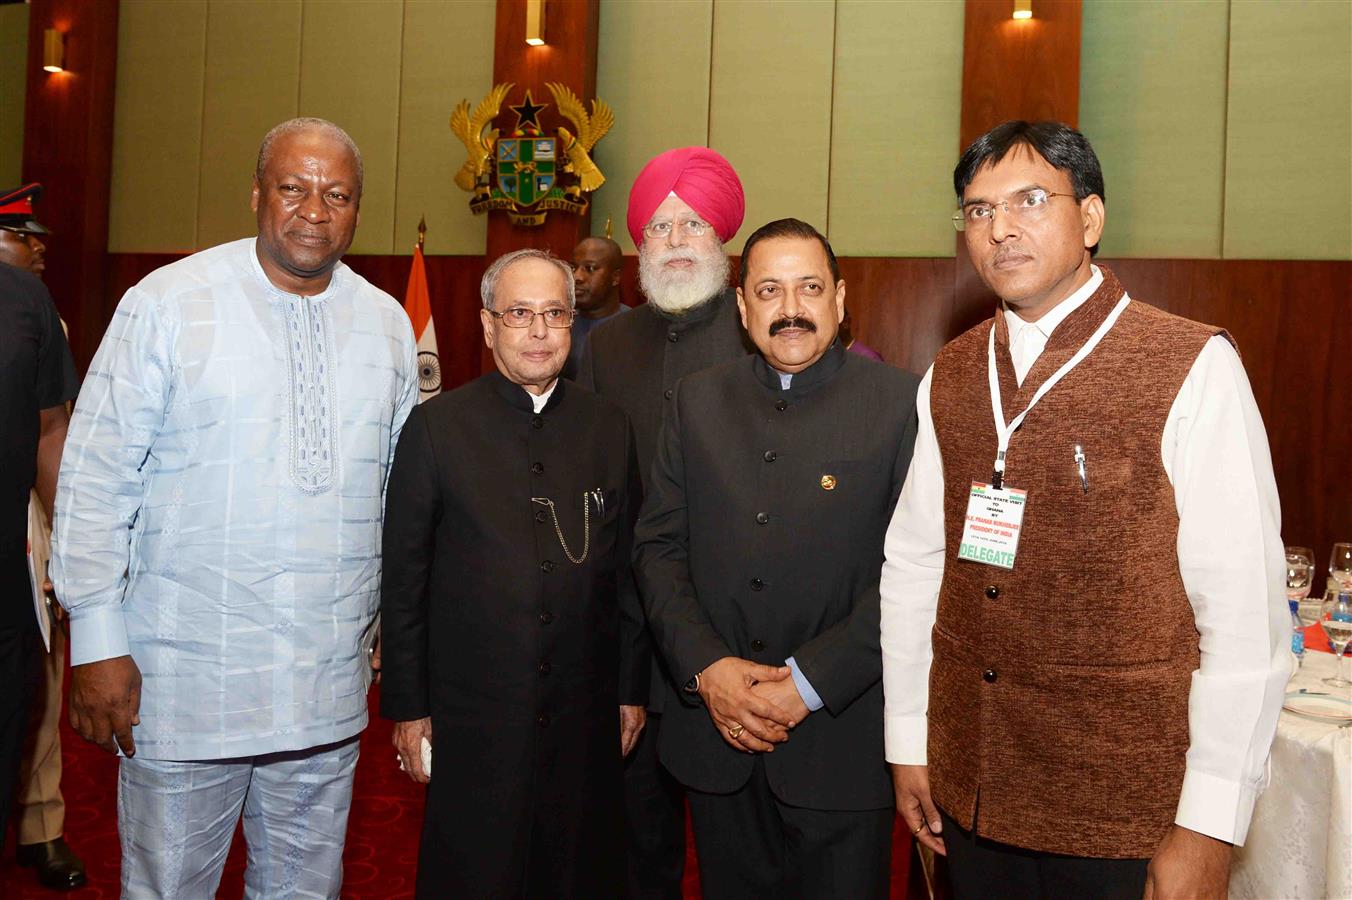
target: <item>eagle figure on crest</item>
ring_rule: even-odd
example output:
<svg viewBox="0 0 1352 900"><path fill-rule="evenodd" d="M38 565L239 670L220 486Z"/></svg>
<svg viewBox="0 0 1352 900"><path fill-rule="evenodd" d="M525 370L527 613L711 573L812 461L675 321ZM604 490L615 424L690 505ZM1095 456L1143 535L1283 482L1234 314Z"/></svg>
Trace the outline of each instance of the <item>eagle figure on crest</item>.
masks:
<svg viewBox="0 0 1352 900"><path fill-rule="evenodd" d="M545 83L554 97L560 114L571 122L577 130L576 137L561 125L557 130L560 146L569 160L563 169L576 175L582 192L593 192L605 182L605 177L589 156L590 151L614 124L614 114L608 104L598 99L592 99L592 108L590 116L581 100L565 85L558 83Z"/></svg>
<svg viewBox="0 0 1352 900"><path fill-rule="evenodd" d="M468 158L454 177L455 184L466 192L475 192L478 186L487 183L487 178L492 168L491 162L499 132L492 128L485 134L484 129L499 113L503 100L514 85L510 82L495 86L475 109L473 116L469 115L469 100L463 100L454 110L450 119L450 128L466 147Z"/></svg>

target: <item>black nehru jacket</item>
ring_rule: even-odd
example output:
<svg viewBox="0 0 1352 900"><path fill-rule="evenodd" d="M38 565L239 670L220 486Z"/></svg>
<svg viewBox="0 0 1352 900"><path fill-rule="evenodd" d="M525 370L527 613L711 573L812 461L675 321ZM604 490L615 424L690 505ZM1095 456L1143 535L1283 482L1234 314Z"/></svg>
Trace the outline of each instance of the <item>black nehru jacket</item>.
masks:
<svg viewBox="0 0 1352 900"><path fill-rule="evenodd" d="M755 350L741 326L735 292L729 287L714 299L681 317L663 315L651 302L602 323L590 333L578 372L578 382L621 406L631 420L635 434L642 480L646 486L665 406L669 405L678 381L689 374L745 356Z"/></svg>
<svg viewBox="0 0 1352 900"><path fill-rule="evenodd" d="M684 785L709 793L733 793L750 778L755 758L725 745L698 697L676 688L723 656L781 666L791 655L826 705L794 729L788 741L763 758L770 788L783 803L813 809L860 810L887 807L893 799L884 759L878 588L885 532L908 470L917 426L915 401L918 379L909 373L845 352L837 342L812 366L793 376L790 389L781 390L779 375L757 355L684 378L669 408L635 539L636 572L653 636L671 672L660 744L661 761Z"/></svg>
<svg viewBox="0 0 1352 900"><path fill-rule="evenodd" d="M562 897L606 897L618 892L624 865L614 858L622 841L619 705L646 703L649 662L630 564L631 541L640 488L631 429L619 407L561 379L538 415L526 391L495 372L414 408L400 437L389 480L383 545L381 714L397 721L432 718L434 754L418 880L419 896L517 896L528 891Z"/></svg>
<svg viewBox="0 0 1352 900"><path fill-rule="evenodd" d="M11 266L0 264L0 597L0 627L36 626L26 556L29 496L36 479L36 463L40 431L40 412L73 400L78 392L78 379L58 313L44 285L37 277Z"/></svg>

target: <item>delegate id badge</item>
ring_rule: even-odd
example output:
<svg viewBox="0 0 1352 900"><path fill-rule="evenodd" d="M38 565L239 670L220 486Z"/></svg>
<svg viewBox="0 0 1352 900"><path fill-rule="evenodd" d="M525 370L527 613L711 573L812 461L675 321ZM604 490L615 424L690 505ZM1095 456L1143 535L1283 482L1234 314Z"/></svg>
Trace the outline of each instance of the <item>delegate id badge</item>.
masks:
<svg viewBox="0 0 1352 900"><path fill-rule="evenodd" d="M964 527L957 558L1011 570L1014 565L1027 495L1026 491L1014 488L999 489L987 484L972 482Z"/></svg>

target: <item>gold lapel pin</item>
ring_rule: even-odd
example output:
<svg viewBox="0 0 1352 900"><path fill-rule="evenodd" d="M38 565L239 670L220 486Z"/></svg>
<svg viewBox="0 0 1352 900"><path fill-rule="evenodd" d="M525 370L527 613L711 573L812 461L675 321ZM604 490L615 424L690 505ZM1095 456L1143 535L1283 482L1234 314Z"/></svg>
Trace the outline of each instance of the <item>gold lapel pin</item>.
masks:
<svg viewBox="0 0 1352 900"><path fill-rule="evenodd" d="M821 475L820 484L823 489L829 491L834 490L837 485L837 480L834 475L827 474Z"/></svg>

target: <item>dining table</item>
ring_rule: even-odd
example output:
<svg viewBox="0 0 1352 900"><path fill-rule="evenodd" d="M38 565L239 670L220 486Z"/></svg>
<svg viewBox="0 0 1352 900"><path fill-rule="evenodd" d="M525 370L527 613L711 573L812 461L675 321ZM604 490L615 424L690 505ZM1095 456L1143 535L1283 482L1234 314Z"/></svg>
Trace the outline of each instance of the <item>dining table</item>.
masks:
<svg viewBox="0 0 1352 900"><path fill-rule="evenodd" d="M1282 709L1269 759L1269 783L1257 801L1245 844L1235 850L1228 895L1234 900L1352 900L1352 724ZM1336 712L1343 696L1352 700L1352 689L1327 686L1322 680L1337 672L1337 658L1329 651L1318 624L1306 630L1307 647L1303 662L1285 689L1288 700L1303 690L1308 695L1327 698Z"/></svg>

